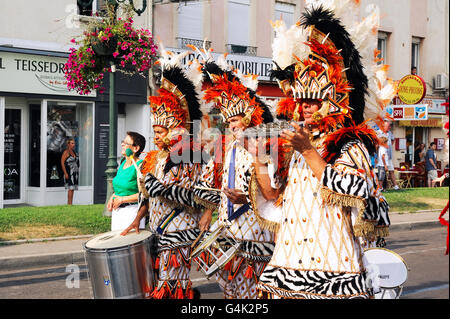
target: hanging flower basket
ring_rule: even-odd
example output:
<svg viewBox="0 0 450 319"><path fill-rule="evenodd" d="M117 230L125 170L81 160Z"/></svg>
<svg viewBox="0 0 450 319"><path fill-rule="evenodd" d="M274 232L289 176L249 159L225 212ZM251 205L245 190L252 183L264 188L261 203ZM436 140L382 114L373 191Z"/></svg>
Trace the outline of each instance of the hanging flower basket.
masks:
<svg viewBox="0 0 450 319"><path fill-rule="evenodd" d="M95 22L88 26L86 31L77 39L73 39L70 41L78 46L78 48L71 48L68 60L65 64L64 68L68 89L77 91L79 94L84 95L90 94L93 90L98 90L100 94L105 90L101 86L105 72L111 72L110 65L112 59L117 66L117 70L130 74L142 74L150 69L156 56L157 47L153 41L153 37L149 30L134 28L130 9L126 14L127 18L120 18L116 19L114 11L109 7L107 16L100 21Z"/></svg>
<svg viewBox="0 0 450 319"><path fill-rule="evenodd" d="M98 39L94 39L91 44L92 44L92 48L95 54L99 56L110 57L112 57L114 52L116 51L118 41L116 36L112 36L108 41L102 41Z"/></svg>

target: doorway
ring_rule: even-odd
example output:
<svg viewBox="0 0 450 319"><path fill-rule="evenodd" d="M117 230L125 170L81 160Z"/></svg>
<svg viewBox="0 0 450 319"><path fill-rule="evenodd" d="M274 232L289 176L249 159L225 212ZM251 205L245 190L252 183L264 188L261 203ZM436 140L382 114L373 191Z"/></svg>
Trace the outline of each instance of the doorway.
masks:
<svg viewBox="0 0 450 319"><path fill-rule="evenodd" d="M23 165L21 157L23 142L23 128L22 121L23 113L21 108L11 108L5 107L4 128L4 181L3 198L6 204L15 204L23 202L22 193L23 195L23 179L22 177Z"/></svg>

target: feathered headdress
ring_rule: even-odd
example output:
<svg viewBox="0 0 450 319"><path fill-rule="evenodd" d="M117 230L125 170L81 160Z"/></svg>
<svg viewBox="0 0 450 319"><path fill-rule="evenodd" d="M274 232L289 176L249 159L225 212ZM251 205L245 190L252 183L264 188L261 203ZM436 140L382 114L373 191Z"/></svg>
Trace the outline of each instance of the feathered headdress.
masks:
<svg viewBox="0 0 450 319"><path fill-rule="evenodd" d="M215 62L211 54L212 50L199 49L195 47L190 47L200 53L203 58L203 70L206 82L209 82L208 87L204 91L203 99L208 103L214 103L219 109L224 120L237 115L244 115L243 122L248 127L270 122L274 120L268 106L260 99L256 93L258 82L256 75L248 74L244 75L241 71L228 64L226 60L226 55L222 55Z"/></svg>
<svg viewBox="0 0 450 319"><path fill-rule="evenodd" d="M377 45L377 32L379 24L379 15L378 8L372 5L367 8L371 13L361 21L357 21L359 1L355 0L307 0L306 5L306 10L299 23L287 30L282 20L272 23L276 34L273 44L273 59L276 67L272 72L272 76L278 79L281 89L295 98L309 98L321 99L327 102L324 109L317 114L318 119L324 119L327 115L336 116L341 113L347 114L356 125L366 120L378 121L386 117L385 107L396 93L396 84L387 77L388 66L379 63ZM336 117L337 123L342 123L342 115L340 119ZM333 84L331 89L329 81Z"/></svg>
<svg viewBox="0 0 450 319"><path fill-rule="evenodd" d="M271 76L276 78L283 92L299 104L302 99L317 99L322 101L322 108L312 116L321 132L327 134L346 127L346 136L350 136L351 127L359 131L362 124L369 120L379 122L388 116L384 109L396 93L396 84L387 78L388 67L379 63L376 38L379 21L378 9L374 6L369 7L371 14L361 21L356 20L359 15L359 0L306 0L306 9L299 22L288 30L281 20L273 24L276 34L273 45L273 57L275 66ZM301 111L290 102L290 108L279 107L285 114L296 120ZM374 149L374 145L367 145L370 152ZM354 137L358 138L359 134L355 132ZM367 142L374 140L370 137Z"/></svg>
<svg viewBox="0 0 450 319"><path fill-rule="evenodd" d="M161 57L158 61L162 69L161 84L158 92L159 96L150 96L149 99L152 115L152 125L161 126L165 128L169 131L164 141L170 154L182 155L186 150L189 155L189 161L193 158L194 147L195 143L191 137L196 135L194 128L200 128L200 125L196 126L192 125L195 121L201 121L202 117L201 105L199 99L199 90L203 77L201 69L199 65L192 63L187 71L182 65L182 60L189 52L178 54L165 50L161 43ZM149 153L145 160L144 171L150 170L155 159L154 154ZM176 165L172 161L169 155L164 170L166 172Z"/></svg>
<svg viewBox="0 0 450 319"><path fill-rule="evenodd" d="M177 128L184 128L192 133L192 123L196 120L201 120L202 114L200 107L198 92L197 88L203 77L198 77L197 74L201 74L201 70L196 71L197 67L192 65L189 70L184 70L181 64L184 57L191 52L186 51L180 54L176 54L170 51L166 51L161 44L161 58L157 61L161 66L162 72L160 89L158 91L159 95L149 97L150 105L152 110L153 120L152 124L161 126L170 130Z"/></svg>

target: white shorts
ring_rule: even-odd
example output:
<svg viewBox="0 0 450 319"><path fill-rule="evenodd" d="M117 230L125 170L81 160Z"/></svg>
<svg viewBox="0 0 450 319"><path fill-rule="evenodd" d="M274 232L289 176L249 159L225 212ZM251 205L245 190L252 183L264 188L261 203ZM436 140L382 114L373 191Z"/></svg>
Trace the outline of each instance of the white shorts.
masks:
<svg viewBox="0 0 450 319"><path fill-rule="evenodd" d="M133 205L129 205L122 208L114 209L112 212L111 231L122 230L128 228L137 216L138 208L138 203ZM145 218L141 219L139 229L145 229Z"/></svg>
<svg viewBox="0 0 450 319"><path fill-rule="evenodd" d="M431 170L427 172L427 175L429 180L433 180L437 178L438 177L437 170Z"/></svg>

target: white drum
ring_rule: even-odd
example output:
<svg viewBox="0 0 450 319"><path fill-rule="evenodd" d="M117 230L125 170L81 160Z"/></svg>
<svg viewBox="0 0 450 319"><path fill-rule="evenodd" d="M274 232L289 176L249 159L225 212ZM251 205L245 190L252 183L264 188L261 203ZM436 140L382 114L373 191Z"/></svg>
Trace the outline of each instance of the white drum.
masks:
<svg viewBox="0 0 450 319"><path fill-rule="evenodd" d="M123 237L119 234L123 231L113 231L95 236L87 242L82 245L85 250L85 259L88 267L89 279L91 284L93 297L105 299L117 299L148 298L153 288L153 264L152 253L155 244L154 237L149 231L141 230L139 234L132 232Z"/></svg>
<svg viewBox="0 0 450 319"><path fill-rule="evenodd" d="M364 251L363 262L368 272L368 277L371 281L374 291L376 299L399 299L402 289L402 285L406 282L408 275L408 268L406 263L401 256L394 252L383 248L370 248Z"/></svg>

